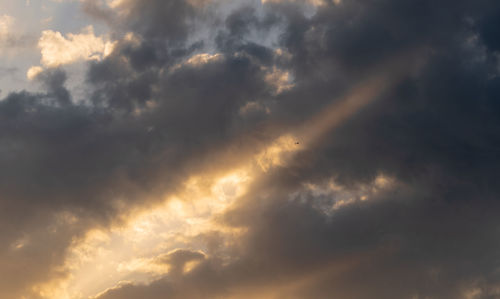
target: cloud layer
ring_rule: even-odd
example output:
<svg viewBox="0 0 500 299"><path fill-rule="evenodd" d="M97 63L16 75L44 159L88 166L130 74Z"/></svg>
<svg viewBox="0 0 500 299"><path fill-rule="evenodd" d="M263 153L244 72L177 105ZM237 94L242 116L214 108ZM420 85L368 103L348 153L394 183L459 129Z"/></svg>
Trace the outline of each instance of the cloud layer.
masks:
<svg viewBox="0 0 500 299"><path fill-rule="evenodd" d="M127 0L109 2L83 1L82 7L91 17L108 24L113 47L92 32L63 36L53 31L45 31L40 42L45 69L32 76L44 89L38 93L22 91L9 94L0 101L0 278L1 298L78 298L73 294L61 295L76 266L69 263L69 255L88 241L89 233L125 227L140 213L147 213L174 197L201 207L203 195L224 197L223 207L198 211L193 226L203 220L204 229L161 237L175 245L160 248L151 256L137 256L129 278L93 293L98 298L491 298L500 297L498 194L497 174L500 170L500 94L498 24L500 5L495 1L344 0L340 1L242 1ZM89 60L82 100L67 88L68 73L60 66L76 59ZM216 180L241 168L250 179ZM155 274L144 281L132 279L141 271ZM196 186L197 194L185 191Z"/></svg>

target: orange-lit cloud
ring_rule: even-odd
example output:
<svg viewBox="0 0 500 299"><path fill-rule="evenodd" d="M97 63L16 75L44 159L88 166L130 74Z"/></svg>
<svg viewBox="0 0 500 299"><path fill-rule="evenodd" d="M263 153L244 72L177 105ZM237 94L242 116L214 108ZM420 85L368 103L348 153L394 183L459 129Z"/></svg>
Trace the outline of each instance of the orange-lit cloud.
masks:
<svg viewBox="0 0 500 299"><path fill-rule="evenodd" d="M5 2L6 14L0 17L0 43L16 50L31 40L15 32L25 26L18 21L34 15L33 52L1 56L0 80L26 81L30 88L11 92L8 86L0 86L0 200L0 298L5 299L92 299L332 298L495 298L499 295L496 264L500 247L494 228L500 225L497 178L499 172L498 59L497 23L500 6L491 1L458 0L437 5L406 0L357 1L299 0L239 1L213 0L83 0L20 4L24 12L15 11L18 5ZM78 6L85 15L66 18Z"/></svg>

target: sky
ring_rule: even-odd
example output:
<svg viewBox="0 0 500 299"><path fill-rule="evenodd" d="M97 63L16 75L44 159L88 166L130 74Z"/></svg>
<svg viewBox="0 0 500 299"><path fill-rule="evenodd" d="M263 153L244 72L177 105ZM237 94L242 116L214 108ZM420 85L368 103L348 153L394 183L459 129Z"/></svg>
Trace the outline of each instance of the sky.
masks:
<svg viewBox="0 0 500 299"><path fill-rule="evenodd" d="M0 2L0 299L212 299L434 298L455 299L500 298L500 91L500 2L493 0L25 0Z"/></svg>

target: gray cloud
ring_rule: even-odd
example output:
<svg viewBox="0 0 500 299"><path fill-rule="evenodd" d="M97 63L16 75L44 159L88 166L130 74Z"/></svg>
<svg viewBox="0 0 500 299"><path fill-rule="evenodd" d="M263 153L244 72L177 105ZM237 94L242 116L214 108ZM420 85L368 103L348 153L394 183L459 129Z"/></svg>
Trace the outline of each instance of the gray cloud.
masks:
<svg viewBox="0 0 500 299"><path fill-rule="evenodd" d="M1 283L1 296L15 299L35 283L66 275L61 267L67 248L93 226L106 226L124 219L131 209L155 200L155 196L174 191L193 171L208 167L228 167L237 155L218 157L218 153L234 146L244 156L252 150L240 143L263 145L277 133L308 119L392 59L409 52L417 52L417 58L400 82L291 160L258 180L235 209L221 216L221 223L230 227L244 227L249 231L230 249L232 260L228 263L213 252L203 254L186 250L163 256L165 262L179 269L148 285L125 284L105 292L98 298L180 298L257 297L263 293L282 298L466 298L467 292L476 292L479 299L498 297L498 243L495 237L498 188L495 180L500 169L498 46L496 23L499 5L493 1L368 1L346 0L337 5L326 1L312 17L304 14L302 5L285 2L261 5L253 2L227 13L220 3L196 5L192 1L124 1L125 14L112 16L116 36L132 30L139 41L121 41L110 56L99 62L90 62L87 76L88 100L77 105L64 85L66 76L63 70L47 70L38 77L46 91L36 94L25 92L12 93L0 101L0 245L0 261L10 261L0 274L11 278ZM307 184L320 184L332 178L349 191L370 183L380 174L396 179L396 187L367 201L357 201L328 215L317 206L335 204L337 193L319 196L304 189ZM293 75L294 87L278 94L265 78L272 67L288 71ZM198 65L185 63L190 56L210 50L222 53L219 58ZM271 112L244 117L239 110L249 103L257 103ZM289 58L279 57L266 39L271 31L277 34L276 44ZM92 2L87 2L86 10L96 16L112 15ZM190 272L180 274L182 266L193 259L201 263ZM210 38L201 31L200 24L213 26Z"/></svg>

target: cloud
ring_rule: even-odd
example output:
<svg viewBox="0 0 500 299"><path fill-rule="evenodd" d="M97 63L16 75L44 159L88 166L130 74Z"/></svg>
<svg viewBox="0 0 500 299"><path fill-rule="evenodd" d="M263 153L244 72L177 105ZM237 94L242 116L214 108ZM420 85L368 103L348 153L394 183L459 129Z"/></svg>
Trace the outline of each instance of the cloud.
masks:
<svg viewBox="0 0 500 299"><path fill-rule="evenodd" d="M0 78L2 77L9 76L13 76L18 70L19 69L11 67L9 68L1 67L0 70Z"/></svg>
<svg viewBox="0 0 500 299"><path fill-rule="evenodd" d="M5 298L32 297L57 298L59 292L70 291L71 275L85 272L84 265L108 256L122 271L120 278L106 279L102 268L100 283L85 285L99 298L321 298L334 296L340 298L494 298L498 296L498 244L496 236L499 158L498 50L493 27L500 7L495 1L426 1L398 0L323 2L313 10L295 1L228 3L216 0L204 5L190 1L126 0L107 7L88 2L84 8L94 16L112 15L111 38L95 35L91 27L76 35L45 30L39 42L44 70L33 68L30 75L42 85L40 93L15 92L0 100L0 263L8 265L1 270L0 295ZM67 75L59 66L81 60L88 63L83 101L76 101L66 86ZM106 236L101 241L89 242L95 230ZM138 238L148 244L137 246Z"/></svg>
<svg viewBox="0 0 500 299"><path fill-rule="evenodd" d="M36 76L42 72L43 72L43 68L39 66L34 66L29 68L26 75L29 80L32 80L37 77Z"/></svg>
<svg viewBox="0 0 500 299"><path fill-rule="evenodd" d="M5 14L0 16L0 53L5 55L7 54L11 55L16 53L12 51L31 47L35 41L31 36L27 35L19 30L16 25L16 19L12 16Z"/></svg>
<svg viewBox="0 0 500 299"><path fill-rule="evenodd" d="M4 15L0 16L0 38L4 39L5 38L8 36L11 30L11 28L14 22L14 18L11 16L7 15Z"/></svg>
<svg viewBox="0 0 500 299"><path fill-rule="evenodd" d="M47 67L57 67L64 64L74 63L79 60L99 60L109 55L113 48L113 42L106 40L103 36L98 37L94 35L93 26L85 27L80 34L75 34L69 33L66 38L59 32L48 30L43 31L40 39L38 43L42 56L41 63Z"/></svg>
<svg viewBox="0 0 500 299"><path fill-rule="evenodd" d="M306 143L306 149L286 162L270 163L275 168L251 189L235 211L224 215L231 227L245 227L249 232L236 245L233 262L225 265L215 259L178 282L172 282L168 276L147 286L130 284L104 293L101 298L126 298L127 294L156 298L165 293L182 298L191 289L190 296L253 298L263 295L296 298L314 298L335 295L341 298L360 298L417 297L464 298L471 296L496 297L495 267L482 262L478 255L492 259L499 244L483 235L496 220L486 211L497 204L494 200L497 190L485 191L484 187L492 184L491 168L482 162L491 160L498 140L474 136L478 131L483 136L492 136L488 127L498 121L485 110L472 108L475 95L481 94L482 103L494 108L496 79L487 76L496 69L490 64L473 67L467 61L475 61L479 53L467 49L466 40L474 31L460 17L461 11L453 10L454 17L443 25L438 8L432 8L438 30L415 13L412 3L383 2L392 8L383 14L379 6L353 1L340 8L326 7L310 20L291 14L288 19L290 29L285 32L283 42L292 57L291 71L295 74L296 84L286 96L278 97L273 105L272 120L300 118L322 109L340 90L328 84L333 80L345 88L353 78L361 79L360 73L378 70L385 58L402 54L414 47L423 48L413 60L423 62L410 66L408 75L399 75L401 81L393 84L378 96L379 100L355 109L337 125L332 126L339 118L339 102L331 106L335 114L319 113L323 129L313 126L304 139L318 133L317 144ZM301 186L333 177L352 194L362 193L357 199L335 191L321 195ZM396 177L397 184L365 201L360 184L380 184L379 173ZM410 28L397 25L410 19L410 25L430 32L409 34ZM364 13L353 25L345 27L339 25L359 13L361 7ZM375 34L380 40L366 40L370 34ZM472 12L474 8L458 5L465 11ZM324 214L325 207L333 207L331 214ZM460 121L468 118L468 126ZM449 36L443 44L442 36ZM466 208L473 202L473 210Z"/></svg>

